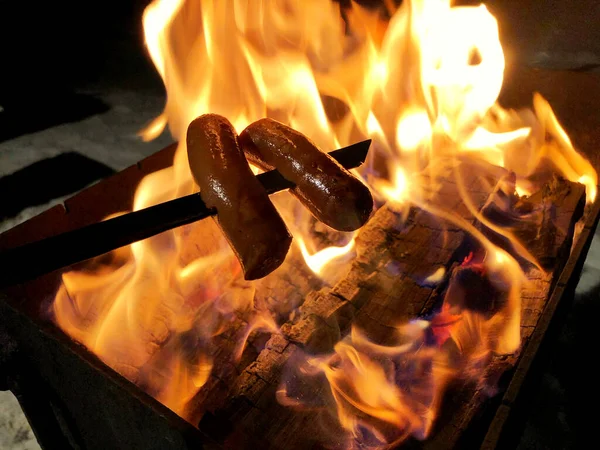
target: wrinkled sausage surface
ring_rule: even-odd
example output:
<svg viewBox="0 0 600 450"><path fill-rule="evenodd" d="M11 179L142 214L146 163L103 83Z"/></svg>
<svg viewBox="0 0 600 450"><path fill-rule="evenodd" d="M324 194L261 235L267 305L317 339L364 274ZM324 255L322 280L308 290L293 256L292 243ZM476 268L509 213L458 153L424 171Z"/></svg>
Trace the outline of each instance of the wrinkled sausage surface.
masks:
<svg viewBox="0 0 600 450"><path fill-rule="evenodd" d="M297 185L291 191L311 212L318 220L339 231L352 231L358 229L368 221L373 209L373 198L368 188L329 155L322 151L304 135L281 123L271 119L261 119L248 126L240 135L239 142L249 161L265 170L277 169L284 177Z"/></svg>
<svg viewBox="0 0 600 450"><path fill-rule="evenodd" d="M253 174L239 145L237 133L229 121L224 117L214 114L205 114L192 121L187 130L187 147L189 163L192 174L200 189L200 195L207 206L217 210L216 220L241 264L246 279L250 280L264 277L282 264L288 252L292 238L285 224L273 205L263 187Z"/></svg>

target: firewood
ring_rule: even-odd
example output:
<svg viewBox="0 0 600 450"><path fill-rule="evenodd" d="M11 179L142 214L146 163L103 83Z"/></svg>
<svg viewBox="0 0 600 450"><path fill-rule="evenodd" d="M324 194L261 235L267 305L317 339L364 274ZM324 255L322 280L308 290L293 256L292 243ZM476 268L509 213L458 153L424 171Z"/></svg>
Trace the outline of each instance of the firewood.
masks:
<svg viewBox="0 0 600 450"><path fill-rule="evenodd" d="M210 411L222 423L236 423L236 433L256 439L260 436L273 447L298 448L305 447L307 436L312 443L328 437L318 432L314 418L279 404L275 396L281 373L289 359L305 353L327 353L348 331L352 323L365 330L370 339L382 344L390 343L390 330L399 323L406 322L422 313L435 291L434 286L426 278L439 268L449 269L453 261L457 260L466 234L457 225L440 220L429 213L413 208L407 217L390 207L384 205L361 231L357 239L357 257L347 268L347 274L334 286L309 293L295 315L281 327L281 335L274 335L255 361L248 366L236 380L226 400ZM456 181L450 177L439 181L442 188L432 202L459 212L461 218L472 223L474 218L465 205L461 202ZM463 180L470 191L478 207L482 206L496 180L489 177L484 181L473 172ZM292 433L292 430L306 428L311 432Z"/></svg>
<svg viewBox="0 0 600 450"><path fill-rule="evenodd" d="M324 433L319 423L326 419L332 431L339 427L334 419L320 415L314 411L300 411L280 404L275 396L283 373L300 355L329 352L335 343L348 332L350 325L357 325L374 341L383 345L392 344L394 331L399 324L432 311L443 297L444 285L436 287L426 278L440 267L450 272L466 255L472 242L457 224L441 220L430 213L413 208L407 217L384 205L361 231L357 240L357 258L348 266L346 275L332 288L309 293L295 315L281 327L281 335L273 335L255 361L246 367L232 386L226 399L207 413L228 429L223 438L238 444L252 442L276 448L303 448L317 443L335 446L330 433ZM531 201L545 209L553 219L552 238L544 241L554 243L543 254L538 251L536 255L547 260L554 258L555 270L546 274L531 266L526 267L528 280L523 289L522 338L527 339L529 329L534 326L552 285L552 281L569 247L573 234L573 225L581 215L583 192L580 185L562 180L551 188L545 187L546 196L541 200L534 196ZM451 402L461 406L461 412L452 407L453 414L443 413L428 446L446 439L456 438L472 419L487 392L481 387L468 386L451 392ZM441 179L439 193L430 201L434 206L457 212L467 223L474 224L476 219L458 194L459 187L454 178ZM462 179L476 210L484 206L499 179L507 174L502 170L484 179L471 173ZM501 358L504 368L514 365L519 355ZM488 375L491 384L499 376L492 370ZM547 221L539 223L541 234L546 233ZM525 240L527 234L517 229L517 233ZM499 367L495 360L491 367Z"/></svg>
<svg viewBox="0 0 600 450"><path fill-rule="evenodd" d="M515 240L525 247L538 264L546 270L553 270L565 249L561 246L568 241L567 236L572 233L574 224L571 219L576 208L582 207L579 203L584 195L584 186L576 183L571 183L554 175L539 185L536 191L530 196L518 197L514 192L514 181L508 180L506 184L510 192L504 192L500 183L482 209L482 215L488 219L492 224L502 227L512 233L511 237L502 236L480 223L479 227L489 239L525 262L523 257L510 241Z"/></svg>
<svg viewBox="0 0 600 450"><path fill-rule="evenodd" d="M514 234L530 250L532 254L543 266L545 270L540 270L532 265L523 263L526 277L521 294L521 349L525 348L529 337L536 326L551 292L568 258L574 236L575 223L583 216L585 197L585 190L583 186L557 177L551 177L530 197L523 200L531 205L528 209L536 212L515 223ZM437 430L429 440L424 443L424 448L451 448L468 438L465 433L481 413L490 397L488 390L494 390L500 376L507 370L515 366L522 351L512 355L497 355L490 360L480 383L476 387L471 384L459 384L449 393L442 409L443 415L438 419ZM507 250L515 253L512 245L504 238L494 237L494 233L482 226L484 233ZM488 209L492 203L496 190L482 211L484 215L493 216ZM516 209L523 206L515 203Z"/></svg>

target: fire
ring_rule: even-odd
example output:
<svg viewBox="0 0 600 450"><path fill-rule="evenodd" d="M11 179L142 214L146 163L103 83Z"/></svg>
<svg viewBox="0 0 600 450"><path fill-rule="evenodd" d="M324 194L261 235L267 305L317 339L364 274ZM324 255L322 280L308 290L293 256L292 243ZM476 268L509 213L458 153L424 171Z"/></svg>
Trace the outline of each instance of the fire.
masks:
<svg viewBox="0 0 600 450"><path fill-rule="evenodd" d="M514 188L521 196L530 193L529 176L550 166L566 178L586 185L588 203L596 198L597 176L590 163L577 153L546 100L536 94L533 110L508 111L496 103L503 82L504 58L496 20L485 7L454 7L449 0L411 0L389 11L390 18L354 4L342 14L339 3L321 0L268 0L249 2L234 0L154 0L143 15L146 46L167 91L165 111L142 132L143 139L153 139L167 127L179 144L172 167L147 176L135 192L135 210L195 191L187 163L185 135L189 122L207 112L226 115L239 132L254 121L268 116L298 129L326 151L367 138L374 140L368 163L355 173L368 184L378 201L404 211L416 206L468 231L481 244L485 254L462 265L486 283L503 299L502 307L490 317L467 310L461 285L449 286L441 311L429 319L398 325L398 345L375 344L356 327L328 356L307 358L304 374L324 375L335 404L334 415L348 435L348 445L379 447L397 443L408 436L426 437L430 431L443 390L450 377L463 373L475 380L481 375L481 364L493 353L511 353L519 348L520 294L521 267L510 254L494 246L471 224L458 217L456 212L434 202L437 175L452 173L467 206L484 222L462 184L459 164L465 158L501 166L515 174ZM253 308L257 284L241 281L239 265L216 227L208 220L122 248L96 264L94 271L66 273L52 308L59 326L110 365L185 418L192 418L186 406L210 380L219 352L217 337L236 338L227 358L239 362L251 332L277 333L280 323L268 312ZM273 196L310 270L322 278L330 266L345 267L354 255L355 235L346 238L343 245L324 247L315 241L312 217L287 194ZM426 283L440 283L447 275L443 269L433 267ZM291 403L284 386L279 394L280 401ZM525 248L519 247L520 255L536 264ZM403 374L399 368L408 366L414 370ZM493 228L510 239L509 231Z"/></svg>
<svg viewBox="0 0 600 450"><path fill-rule="evenodd" d="M302 369L305 373L314 374L323 373L331 387L331 394L337 404L337 418L342 426L352 432L352 441L368 443L371 447L392 446L413 434L425 437L433 424L434 412L440 400L439 396L451 370L443 352L427 345L427 322L416 321L397 329L398 346L391 347L381 346L373 343L357 329L353 328L349 336L337 344L332 355L309 359ZM284 390L277 393L283 403L288 401ZM351 441L345 445L351 447Z"/></svg>
<svg viewBox="0 0 600 450"><path fill-rule="evenodd" d="M414 151L418 150L419 146L429 141L432 131L432 126L428 114L423 110L418 110L411 112L407 112L399 119L396 134L396 147L405 151Z"/></svg>
<svg viewBox="0 0 600 450"><path fill-rule="evenodd" d="M375 189L389 202L396 204L403 204L408 200L409 196L408 190L409 188L409 182L405 173L401 166L394 167L394 175L390 181L379 179L374 180L372 184Z"/></svg>
<svg viewBox="0 0 600 450"><path fill-rule="evenodd" d="M346 255L354 248L355 242L354 236L346 245L339 247L331 246L316 252L317 253L310 254L303 239L299 236L298 241L298 245L306 263L314 273L318 274L322 273L324 267L330 263L335 259Z"/></svg>

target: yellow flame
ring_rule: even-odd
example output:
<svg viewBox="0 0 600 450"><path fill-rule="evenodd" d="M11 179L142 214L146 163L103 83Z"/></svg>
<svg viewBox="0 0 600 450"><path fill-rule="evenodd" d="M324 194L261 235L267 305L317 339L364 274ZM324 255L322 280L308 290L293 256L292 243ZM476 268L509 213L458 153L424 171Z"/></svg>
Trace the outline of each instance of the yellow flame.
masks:
<svg viewBox="0 0 600 450"><path fill-rule="evenodd" d="M427 114L424 110L419 110L417 111L405 113L399 121L397 126L396 137L396 144L399 149L406 150L416 150L419 145L431 138L432 131L432 127L429 116Z"/></svg>
<svg viewBox="0 0 600 450"><path fill-rule="evenodd" d="M446 274L446 271L444 267L439 267L439 268L425 279L424 281L426 284L430 284L435 285L440 283L444 278Z"/></svg>
<svg viewBox="0 0 600 450"><path fill-rule="evenodd" d="M515 191L520 197L529 196L531 195L531 191L524 186L521 186L521 185L517 183L515 186Z"/></svg>
<svg viewBox="0 0 600 450"><path fill-rule="evenodd" d="M377 190L381 194L390 202L394 204L401 204L405 202L409 199L409 183L404 170L399 166L397 166L393 169L395 174L391 182L388 182L384 180L378 180L374 181L373 185Z"/></svg>
<svg viewBox="0 0 600 450"><path fill-rule="evenodd" d="M355 240L354 236L345 246L338 247L334 246L327 247L315 253L310 254L303 239L300 237L297 238L297 242L306 263L311 270L316 274L321 274L325 266L326 266L333 260L346 255L354 249L355 244Z"/></svg>

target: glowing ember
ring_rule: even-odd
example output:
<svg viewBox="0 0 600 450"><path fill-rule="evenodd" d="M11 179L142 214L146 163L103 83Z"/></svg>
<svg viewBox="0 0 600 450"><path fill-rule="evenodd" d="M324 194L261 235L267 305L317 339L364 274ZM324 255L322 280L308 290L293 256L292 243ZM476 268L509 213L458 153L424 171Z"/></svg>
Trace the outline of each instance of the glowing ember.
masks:
<svg viewBox="0 0 600 450"><path fill-rule="evenodd" d="M399 442L409 436L427 437L448 380L459 372L477 380L490 353L513 353L519 346L521 268L512 255L489 242L481 231L437 198L440 176L454 179L465 206L486 226L510 240L521 257L537 265L530 253L506 230L482 217L464 182L460 167L465 159L479 165L483 176L495 164L515 174L507 184L521 196L532 193L531 175L551 170L586 186L588 203L595 200L597 177L589 162L576 152L547 102L536 94L533 110L507 111L496 103L503 82L504 60L496 21L485 7L452 7L449 0L408 0L385 21L380 14L354 5L342 16L339 4L322 0L244 2L235 0L155 0L145 11L143 19L147 48L167 90L166 110L142 132L144 139L153 139L167 126L180 144L171 167L145 177L135 193L134 210L195 191L183 142L189 122L204 112L227 116L238 132L259 118L270 117L301 131L327 151L369 137L374 143L367 166L358 172L379 201L405 213L415 206L471 234L486 253L457 267L457 276L473 277L502 300L491 315L477 314L465 307L466 291L459 281L449 284L441 311L429 319L399 325L396 344L378 345L356 327L325 356L309 357L298 368L304 376L324 379L334 403L332 414L347 435L347 445L379 447ZM213 222L205 221L143 241L114 253L112 261L93 272L67 272L53 306L57 324L67 333L97 354L101 359L185 418L198 418L187 409L190 401L209 382L222 357L228 363L239 361L252 335L277 332L281 321L271 310L256 308L255 295L262 285L243 281L239 265ZM340 238L329 230L318 229L309 214L288 194L277 195L273 200L286 221L311 272L322 277L328 267L339 263L339 273L347 270L359 235ZM438 284L448 275L443 268L431 266L425 284ZM288 396L288 386L282 385L277 398L290 407L310 406ZM271 293L272 303L285 303L285 294ZM271 278L293 270L284 264Z"/></svg>

